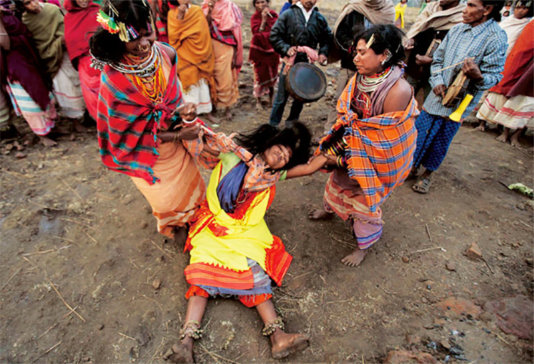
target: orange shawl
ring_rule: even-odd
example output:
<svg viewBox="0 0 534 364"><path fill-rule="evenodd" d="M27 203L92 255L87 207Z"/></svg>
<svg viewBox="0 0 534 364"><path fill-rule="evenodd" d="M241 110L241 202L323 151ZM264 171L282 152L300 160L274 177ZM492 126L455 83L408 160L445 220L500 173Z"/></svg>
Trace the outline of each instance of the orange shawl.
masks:
<svg viewBox="0 0 534 364"><path fill-rule="evenodd" d="M178 56L178 63L177 72L184 91L187 92L191 86L197 84L200 79L205 79L208 83L210 87L210 91L215 89L213 74L214 70L214 58L209 27L206 19L200 7L192 4L181 21L177 18L178 8L174 8L169 11L167 20L168 28L168 34L170 45L176 49ZM214 102L213 95L212 96L212 102Z"/></svg>

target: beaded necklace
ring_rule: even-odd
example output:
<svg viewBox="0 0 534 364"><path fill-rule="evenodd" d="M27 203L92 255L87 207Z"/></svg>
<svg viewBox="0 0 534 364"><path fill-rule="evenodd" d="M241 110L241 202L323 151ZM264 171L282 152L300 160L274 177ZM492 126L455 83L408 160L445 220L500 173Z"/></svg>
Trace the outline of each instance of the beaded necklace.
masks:
<svg viewBox="0 0 534 364"><path fill-rule="evenodd" d="M371 111L371 94L385 81L392 71L392 67L391 66L381 72L371 76L358 75L357 78L356 89L353 97L351 100L351 109L357 113L360 118L366 118L370 117Z"/></svg>
<svg viewBox="0 0 534 364"><path fill-rule="evenodd" d="M357 86L359 90L367 93L371 93L375 91L378 86L383 83L392 71L392 67L391 66L381 72L371 76L358 75L357 80Z"/></svg>
<svg viewBox="0 0 534 364"><path fill-rule="evenodd" d="M164 91L166 88L166 79L164 75L163 60L161 53L157 47L153 47L151 54L144 60L139 57L128 55L125 56L126 64L120 64L126 69L130 68L130 70L137 69L139 72L129 72L127 75L141 92L152 101L155 103L162 102ZM139 66L143 64L151 68L150 72L145 71ZM154 58L154 61L147 62L150 58Z"/></svg>

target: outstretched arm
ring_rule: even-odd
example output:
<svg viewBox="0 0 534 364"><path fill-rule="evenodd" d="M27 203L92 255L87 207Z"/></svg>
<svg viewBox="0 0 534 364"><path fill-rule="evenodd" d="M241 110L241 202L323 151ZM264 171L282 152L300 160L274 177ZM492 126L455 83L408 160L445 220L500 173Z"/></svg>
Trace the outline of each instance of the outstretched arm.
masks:
<svg viewBox="0 0 534 364"><path fill-rule="evenodd" d="M334 156L322 154L313 157L305 164L298 165L288 170L287 173L286 179L294 178L299 177L310 175L316 172L327 165L336 165L336 160Z"/></svg>

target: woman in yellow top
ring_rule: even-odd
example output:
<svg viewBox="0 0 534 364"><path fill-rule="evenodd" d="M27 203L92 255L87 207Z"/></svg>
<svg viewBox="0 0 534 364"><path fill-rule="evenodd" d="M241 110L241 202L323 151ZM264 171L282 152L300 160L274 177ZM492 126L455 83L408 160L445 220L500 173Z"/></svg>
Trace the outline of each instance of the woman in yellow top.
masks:
<svg viewBox="0 0 534 364"><path fill-rule="evenodd" d="M395 7L395 22L394 22L397 27L401 29L404 29L405 25L404 17L406 8L407 8L407 0L401 0Z"/></svg>

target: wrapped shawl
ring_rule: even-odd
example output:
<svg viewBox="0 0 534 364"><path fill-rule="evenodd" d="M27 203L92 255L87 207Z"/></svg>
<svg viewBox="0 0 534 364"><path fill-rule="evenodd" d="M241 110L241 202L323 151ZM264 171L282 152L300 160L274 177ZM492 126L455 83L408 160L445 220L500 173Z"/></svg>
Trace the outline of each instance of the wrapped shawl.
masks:
<svg viewBox="0 0 534 364"><path fill-rule="evenodd" d="M458 4L457 6L443 11L439 4L439 1L433 1L425 7L424 11L419 14L414 23L406 34L406 38L410 39L415 37L418 34L428 29L441 30L448 30L463 21L462 12L466 5L462 3Z"/></svg>
<svg viewBox="0 0 534 364"><path fill-rule="evenodd" d="M506 61L504 66L503 77L499 83L490 89L491 92L495 92L508 97L518 96L516 95L534 96L533 91L533 74L532 69L534 61L534 40L532 36L534 32L534 21L530 21L519 36Z"/></svg>
<svg viewBox="0 0 534 364"><path fill-rule="evenodd" d="M253 35L251 42L249 57L250 61L257 63L261 62L264 56L276 53L269 40L270 31L278 19L276 11L270 10L271 17L268 17L263 32L259 31L262 21L262 17L261 12L255 12L251 18L251 28Z"/></svg>
<svg viewBox="0 0 534 364"><path fill-rule="evenodd" d="M4 12L1 16L5 28L10 40L11 46L9 51L4 53L8 79L12 82L18 81L36 104L38 104L41 110L46 110L50 102L50 86L46 85L52 83L48 80L48 76L41 71L40 62L41 62L31 41L32 35L24 24L14 15L8 12Z"/></svg>
<svg viewBox="0 0 534 364"><path fill-rule="evenodd" d="M174 47L178 54L178 65L177 70L182 87L187 92L191 86L197 84L200 79L205 79L209 85L211 90L215 90L214 78L213 78L215 58L214 58L209 27L201 8L192 4L182 20L177 19L178 8L171 9L168 14L168 33L170 45Z"/></svg>
<svg viewBox="0 0 534 364"><path fill-rule="evenodd" d="M230 0L220 0L216 1L211 15L212 21L219 31L231 31L237 43L237 47L236 50L237 54L235 66L239 71L243 63L243 52L242 33L241 26L243 18L242 12L237 5ZM210 0L204 0L202 6L203 13L208 14L208 4Z"/></svg>
<svg viewBox="0 0 534 364"><path fill-rule="evenodd" d="M351 12L355 11L363 15L373 24L391 24L394 22L395 12L392 0L350 0L344 7L341 13L338 17L334 26L333 32L335 36L338 27L342 20Z"/></svg>
<svg viewBox="0 0 534 364"><path fill-rule="evenodd" d="M89 54L89 39L99 26L98 22L96 20L97 14L99 10L99 6L90 1L87 8L81 8L75 5L75 0L64 0L64 6L67 11L64 19L65 29L65 41L70 60L72 61L77 58L83 55Z"/></svg>
<svg viewBox="0 0 534 364"><path fill-rule="evenodd" d="M101 157L104 164L111 169L131 176L143 178L151 185L159 180L154 176L153 167L158 157L157 147L159 143L156 134L158 130L164 130L168 128L172 112L182 103L182 95L179 85L176 69L177 58L176 56L171 70L162 102L156 105L138 90L125 74L121 73L106 65L102 73L100 92L98 104L97 130ZM164 58L168 58L165 48L161 43L155 42Z"/></svg>
<svg viewBox="0 0 534 364"><path fill-rule="evenodd" d="M46 66L46 72L52 78L55 76L61 66L63 58L63 46L62 41L64 34L64 17L60 9L54 5L46 3L40 3L41 9L39 13L35 14L25 11L22 17L22 21L26 25L33 36L34 42L41 59Z"/></svg>
<svg viewBox="0 0 534 364"><path fill-rule="evenodd" d="M511 16L504 18L498 25L505 31L507 36L508 46L506 56L508 56L522 31L525 27L532 19L526 17L518 20L515 16L511 15Z"/></svg>
<svg viewBox="0 0 534 364"><path fill-rule="evenodd" d="M416 136L415 119L419 114L414 96L404 111L386 113L359 120L357 114L351 108L351 100L356 87L356 76L354 76L346 87L337 104L338 119L327 136L321 142L321 146L336 134L340 129L344 129L344 137L348 145L345 151L345 155L349 177L357 182L362 188L366 202L371 212L375 212L395 188L403 183L410 171L416 146Z"/></svg>

